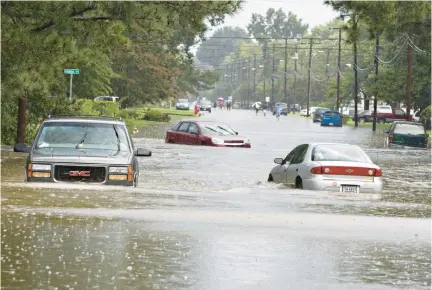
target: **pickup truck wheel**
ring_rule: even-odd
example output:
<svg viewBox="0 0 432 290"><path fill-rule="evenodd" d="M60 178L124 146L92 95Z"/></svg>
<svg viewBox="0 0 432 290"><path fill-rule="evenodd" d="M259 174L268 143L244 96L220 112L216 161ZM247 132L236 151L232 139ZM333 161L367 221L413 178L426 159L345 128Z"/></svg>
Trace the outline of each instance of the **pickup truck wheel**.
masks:
<svg viewBox="0 0 432 290"><path fill-rule="evenodd" d="M385 123L385 119L378 119L378 123L380 124L384 124Z"/></svg>
<svg viewBox="0 0 432 290"><path fill-rule="evenodd" d="M206 142L202 142L201 145L203 146L207 146L207 143Z"/></svg>

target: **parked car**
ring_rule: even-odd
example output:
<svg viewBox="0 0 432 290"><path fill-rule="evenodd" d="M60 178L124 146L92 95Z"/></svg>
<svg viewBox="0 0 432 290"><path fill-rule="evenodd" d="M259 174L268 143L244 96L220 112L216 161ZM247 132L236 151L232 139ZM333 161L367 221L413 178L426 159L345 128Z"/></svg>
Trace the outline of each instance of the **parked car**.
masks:
<svg viewBox="0 0 432 290"><path fill-rule="evenodd" d="M343 118L342 114L337 111L333 110L328 110L330 111L325 111L322 115L321 126L333 126L342 127L343 123Z"/></svg>
<svg viewBox="0 0 432 290"><path fill-rule="evenodd" d="M218 122L208 121L185 120L178 123L166 132L165 139L166 143L176 144L199 145L222 147L236 147L251 148L251 144L249 139L238 135L239 134L226 124Z"/></svg>
<svg viewBox="0 0 432 290"><path fill-rule="evenodd" d="M176 109L179 110L188 110L190 109L189 100L187 99L177 99L176 105Z"/></svg>
<svg viewBox="0 0 432 290"><path fill-rule="evenodd" d="M30 182L54 182L77 183L88 183L112 185L137 186L139 174L138 156L151 156L150 150L135 147L132 139L128 132L125 122L117 119L108 118L70 116L72 117L51 117L43 122L31 147L24 144L15 144L14 152L29 152L25 167L25 181Z"/></svg>
<svg viewBox="0 0 432 290"><path fill-rule="evenodd" d="M201 100L199 103L199 110L202 111L206 111L210 113L211 113L212 108L212 104L211 101L207 100Z"/></svg>
<svg viewBox="0 0 432 290"><path fill-rule="evenodd" d="M373 118L372 111L368 110L365 110L358 113L358 122L361 123L372 122L373 120ZM356 122L355 121L355 117L353 114L352 119L352 121Z"/></svg>
<svg viewBox="0 0 432 290"><path fill-rule="evenodd" d="M101 101L114 102L118 102L119 98L120 97L112 96L99 96L94 98L94 101Z"/></svg>
<svg viewBox="0 0 432 290"><path fill-rule="evenodd" d="M385 139L385 146L390 147L395 147L393 146L402 147L411 147L428 148L428 135L423 124L421 123L405 121L395 121L389 129L383 131L387 135Z"/></svg>
<svg viewBox="0 0 432 290"><path fill-rule="evenodd" d="M356 194L361 193L381 193L383 189L382 174L380 167L373 163L370 158L360 147L356 145L333 143L308 143L299 145L294 149L284 158L277 158L273 160L277 165L271 171L268 178L268 182L284 183L300 189L330 191Z"/></svg>
<svg viewBox="0 0 432 290"><path fill-rule="evenodd" d="M412 116L410 116L408 117L405 112L401 109L394 109L392 112L388 113L389 112L383 113L378 111L377 116L376 114L377 122L378 123L391 123L395 121L402 120L406 120L410 121L412 120Z"/></svg>
<svg viewBox="0 0 432 290"><path fill-rule="evenodd" d="M318 108L314 110L312 114L312 118L314 123L321 122L322 118L322 114L326 111L328 111L331 109L325 108Z"/></svg>
<svg viewBox="0 0 432 290"><path fill-rule="evenodd" d="M281 110L281 114L282 114L282 110L285 109L285 112L289 112L287 111L288 105L289 104L278 102L273 105L275 106L272 106L272 114L275 115L276 113L276 106L279 105Z"/></svg>
<svg viewBox="0 0 432 290"><path fill-rule="evenodd" d="M319 108L317 107L310 107L309 110L309 115L313 115L313 112L317 109ZM300 110L300 115L303 116L307 116L307 109L304 109Z"/></svg>

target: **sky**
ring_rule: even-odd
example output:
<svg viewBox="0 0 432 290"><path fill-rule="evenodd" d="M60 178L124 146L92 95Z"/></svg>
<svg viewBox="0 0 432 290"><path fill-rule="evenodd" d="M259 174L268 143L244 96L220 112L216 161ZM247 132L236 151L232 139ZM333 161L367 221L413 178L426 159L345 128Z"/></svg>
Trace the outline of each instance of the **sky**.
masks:
<svg viewBox="0 0 432 290"><path fill-rule="evenodd" d="M298 18L302 19L302 23L309 24L309 28L327 23L328 22L339 15L337 12L333 11L331 7L324 5L324 0L247 0L243 5L241 10L237 12L234 16L229 16L225 18L225 24L215 27L205 35L208 37L212 35L214 31L223 26L238 26L245 29L249 23L253 13L258 13L264 15L269 8L273 8L277 11L281 7L286 13L289 11L297 15ZM195 47L194 52L196 51L197 47Z"/></svg>

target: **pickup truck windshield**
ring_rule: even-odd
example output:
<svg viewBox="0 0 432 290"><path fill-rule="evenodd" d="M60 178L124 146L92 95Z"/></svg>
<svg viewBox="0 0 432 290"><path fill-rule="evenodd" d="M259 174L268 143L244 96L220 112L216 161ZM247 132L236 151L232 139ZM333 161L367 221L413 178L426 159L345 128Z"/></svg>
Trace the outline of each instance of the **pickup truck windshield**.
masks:
<svg viewBox="0 0 432 290"><path fill-rule="evenodd" d="M67 122L50 122L44 124L41 133L36 141L36 148L60 148L114 150L117 151L130 152L130 149L125 127L120 125L107 124L103 123L89 123ZM116 130L118 135L117 139Z"/></svg>

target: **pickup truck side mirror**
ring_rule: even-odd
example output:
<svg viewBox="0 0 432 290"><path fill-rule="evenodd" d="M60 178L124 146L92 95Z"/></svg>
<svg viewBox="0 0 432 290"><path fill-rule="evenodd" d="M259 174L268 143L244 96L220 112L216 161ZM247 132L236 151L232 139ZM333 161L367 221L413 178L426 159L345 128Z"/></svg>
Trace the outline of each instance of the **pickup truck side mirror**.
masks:
<svg viewBox="0 0 432 290"><path fill-rule="evenodd" d="M148 157L152 156L152 152L148 149L141 148L137 148L135 151L135 156L148 156Z"/></svg>
<svg viewBox="0 0 432 290"><path fill-rule="evenodd" d="M30 152L30 147L23 143L17 143L14 147L14 152L21 152L26 153Z"/></svg>

